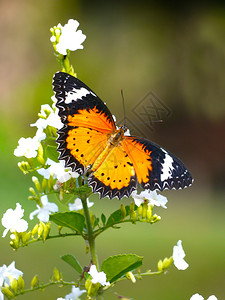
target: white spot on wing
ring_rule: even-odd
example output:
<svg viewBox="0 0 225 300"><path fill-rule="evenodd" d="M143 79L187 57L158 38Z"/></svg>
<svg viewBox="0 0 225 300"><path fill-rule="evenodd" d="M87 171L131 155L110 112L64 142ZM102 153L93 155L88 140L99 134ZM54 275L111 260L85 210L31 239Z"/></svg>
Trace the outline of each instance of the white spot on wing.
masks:
<svg viewBox="0 0 225 300"><path fill-rule="evenodd" d="M73 89L72 91L65 93L65 103L68 104L72 102L73 101L77 101L78 99L82 99L82 97L84 97L89 94L91 94L95 97L97 96L92 92L91 92L86 89L82 87L81 89Z"/></svg>
<svg viewBox="0 0 225 300"><path fill-rule="evenodd" d="M172 166L173 161L172 157L169 155L168 154L165 150L161 148L161 150L165 153L165 157L164 161L162 165L162 169L161 180L162 181L168 180L167 179L172 177L173 164Z"/></svg>

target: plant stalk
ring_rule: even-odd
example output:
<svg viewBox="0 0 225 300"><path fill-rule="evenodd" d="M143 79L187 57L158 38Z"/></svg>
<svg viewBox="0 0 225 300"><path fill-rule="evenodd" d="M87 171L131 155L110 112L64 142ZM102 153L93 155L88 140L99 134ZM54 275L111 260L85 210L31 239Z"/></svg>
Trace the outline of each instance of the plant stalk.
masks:
<svg viewBox="0 0 225 300"><path fill-rule="evenodd" d="M93 228L91 222L90 214L89 211L87 203L87 199L84 195L82 198L81 196L82 206L83 204L83 209L85 217L87 227L87 231L88 241L90 249L92 261L94 265L96 265L97 270L99 271L99 266L97 254L95 244L95 238Z"/></svg>

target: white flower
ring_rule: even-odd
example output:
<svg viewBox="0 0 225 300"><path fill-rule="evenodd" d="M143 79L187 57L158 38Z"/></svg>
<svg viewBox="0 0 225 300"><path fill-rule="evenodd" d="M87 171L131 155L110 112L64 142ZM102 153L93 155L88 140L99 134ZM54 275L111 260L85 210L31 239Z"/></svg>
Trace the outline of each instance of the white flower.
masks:
<svg viewBox="0 0 225 300"><path fill-rule="evenodd" d="M45 105L41 105L41 111L40 113L43 118L39 118L36 122L30 125L32 127L36 126L38 129L43 131L48 125L54 127L58 129L62 128L63 124L58 114L58 108L54 108L56 109L54 110L47 104L43 104Z"/></svg>
<svg viewBox="0 0 225 300"><path fill-rule="evenodd" d="M38 204L37 207L39 209L37 209L31 213L30 214L30 219L32 220L34 216L35 215L37 214L38 219L43 222L48 222L49 220L49 215L52 213L58 212L58 206L54 203L48 202L48 198L47 195L45 195L41 197L41 201L42 205L41 208Z"/></svg>
<svg viewBox="0 0 225 300"><path fill-rule="evenodd" d="M80 198L76 198L73 204L71 203L69 203L69 210L71 211L75 211L83 209L82 202ZM93 206L94 204L94 202L89 202L89 200L87 197L87 204L89 208Z"/></svg>
<svg viewBox="0 0 225 300"><path fill-rule="evenodd" d="M60 54L65 55L67 54L67 49L71 51L74 51L78 49L83 49L83 45L81 45L87 37L82 33L81 29L77 31L79 24L79 22L78 21L71 19L70 19L66 25L61 27L61 34L59 38L59 42L56 46L56 49Z"/></svg>
<svg viewBox="0 0 225 300"><path fill-rule="evenodd" d="M181 244L182 242L180 239L177 244L173 248L173 258L174 264L178 270L183 270L187 269L189 265L188 264L184 259L185 255L185 253L183 249Z"/></svg>
<svg viewBox="0 0 225 300"><path fill-rule="evenodd" d="M193 295L190 299L191 300L204 300L204 298L199 294L197 293ZM212 295L207 299L210 300L219 300L213 295Z"/></svg>
<svg viewBox="0 0 225 300"><path fill-rule="evenodd" d="M82 294L86 292L86 290L80 290L78 286L77 288L74 286L72 286L72 292L69 294L64 297L66 298L59 297L61 298L57 298L57 300L74 300L78 299L78 297L82 295Z"/></svg>
<svg viewBox="0 0 225 300"><path fill-rule="evenodd" d="M2 218L2 225L6 228L3 233L2 237L5 237L9 230L12 232L16 231L18 232L22 232L26 231L28 227L28 223L24 220L22 218L24 215L24 209L22 209L20 204L18 203L16 203L16 208L15 210L11 209L8 209L4 214Z"/></svg>
<svg viewBox="0 0 225 300"><path fill-rule="evenodd" d="M151 205L162 206L163 208L167 208L166 205L167 201L168 202L167 198L161 195L160 195L156 193L158 192L154 191L144 190L146 191L142 191L138 196L137 191L134 191L132 194L132 196L134 199L135 204L139 207L142 203L147 200Z"/></svg>
<svg viewBox="0 0 225 300"><path fill-rule="evenodd" d="M47 165L51 165L50 166L48 169L42 168L36 171L41 175L45 177L44 178L48 179L50 178L50 174L53 174L54 179L55 178L62 183L66 182L67 181L72 178L78 178L79 176L80 175L76 172L72 172L71 169L72 168L66 168L64 167L65 163L64 161L61 161L57 163L52 160L48 158L46 162Z"/></svg>
<svg viewBox="0 0 225 300"><path fill-rule="evenodd" d="M33 158L37 156L37 151L39 147L39 142L35 139L30 138L30 137L26 139L22 137L18 142L19 145L17 147L14 151L14 155L18 157L24 156L27 158Z"/></svg>
<svg viewBox="0 0 225 300"><path fill-rule="evenodd" d="M96 266L94 265L92 265L89 272L87 272L91 275L92 279L93 280L91 280L93 284L99 283L103 286L109 286L110 284L110 282L107 282L106 279L106 274L102 271L103 272L98 272Z"/></svg>
<svg viewBox="0 0 225 300"><path fill-rule="evenodd" d="M13 278L14 278L18 279L21 274L22 277L23 273L23 272L15 268L15 261L13 261L8 267L4 264L1 268L0 266L0 287L4 285L3 284L5 281L9 286L10 284L10 282L8 277L11 276Z"/></svg>

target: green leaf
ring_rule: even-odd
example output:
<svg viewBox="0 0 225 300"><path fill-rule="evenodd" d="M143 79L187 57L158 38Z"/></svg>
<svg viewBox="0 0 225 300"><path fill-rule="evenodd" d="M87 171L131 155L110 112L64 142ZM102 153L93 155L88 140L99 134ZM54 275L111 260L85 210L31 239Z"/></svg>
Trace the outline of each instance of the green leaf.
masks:
<svg viewBox="0 0 225 300"><path fill-rule="evenodd" d="M57 213L50 215L50 220L57 224L57 225L69 228L80 233L82 233L83 230L85 225L85 220L84 216L79 213L75 212L65 212L63 213Z"/></svg>
<svg viewBox="0 0 225 300"><path fill-rule="evenodd" d="M57 150L57 147L48 145L46 147L46 156L52 160L56 162L59 162L58 158L59 156L59 154Z"/></svg>
<svg viewBox="0 0 225 300"><path fill-rule="evenodd" d="M102 212L101 216L101 220L103 224L104 226L106 222L106 218L104 214Z"/></svg>
<svg viewBox="0 0 225 300"><path fill-rule="evenodd" d="M102 269L100 270L105 272L107 276L107 280L111 283L115 281L123 276L128 272L138 268L138 267L142 265L143 257L135 255L136 254L124 254L120 255L112 256L103 261L101 268Z"/></svg>
<svg viewBox="0 0 225 300"><path fill-rule="evenodd" d="M111 214L108 219L106 224L107 228L109 226L111 226L123 220L124 218L124 216L122 214L121 209L120 209L116 211ZM126 216L128 216L130 212L130 206L127 206L125 207L126 211Z"/></svg>
<svg viewBox="0 0 225 300"><path fill-rule="evenodd" d="M61 256L61 259L67 263L73 268L80 274L82 274L83 270L80 264L76 258L72 255L68 254Z"/></svg>

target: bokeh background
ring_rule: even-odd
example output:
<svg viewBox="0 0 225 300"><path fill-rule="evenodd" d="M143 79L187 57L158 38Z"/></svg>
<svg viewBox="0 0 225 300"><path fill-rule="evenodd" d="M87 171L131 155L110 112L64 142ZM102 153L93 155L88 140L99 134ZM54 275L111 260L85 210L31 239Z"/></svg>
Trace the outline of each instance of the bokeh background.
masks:
<svg viewBox="0 0 225 300"><path fill-rule="evenodd" d="M206 298L213 293L221 300L225 299L224 282L225 278L224 201L225 161L225 83L225 42L224 38L225 20L225 7L223 1L204 2L204 5L197 2L181 2L175 5L170 2L156 1L123 1L119 4L115 1L74 1L64 0L52 1L0 0L0 34L1 38L0 55L0 196L0 215L19 201L25 209L25 217L28 221L29 213L35 209L35 205L27 200L29 194L28 189L32 184L30 175L24 176L17 167L18 158L14 157L13 152L20 137L32 137L35 133L35 129L28 126L36 121L41 104L51 103L52 90L51 83L53 74L60 69L54 57L50 37L49 28L60 23L64 25L70 17L80 22L80 28L87 37L83 49L71 54L71 59L79 78L91 87L105 101L112 112L119 119L123 118L120 89L123 88L128 119L131 111L148 92L154 92L173 113L162 123L155 123L154 130L149 131L145 121L135 122L135 130L142 132L145 136L168 149L182 159L191 171L195 180L191 188L181 191L165 191L163 195L168 196L168 210L158 209L154 211L162 216L162 221L154 225L140 224L129 226L123 225L121 229L107 232L97 239L98 253L101 261L111 255L123 253L134 253L145 256L143 269L155 270L158 260L172 254L172 247L181 238L187 255L186 260L191 266L184 272L171 267L167 275L155 277L146 277L134 285L130 282L120 282L104 298L108 300L118 299L114 292L139 300L186 300L198 292ZM60 260L60 254L73 253L84 266L89 264L89 255L84 255L85 245L81 239L70 239L49 241L44 244L35 244L15 252L9 246L9 236L0 240L1 257L0 264L9 264L15 259L17 268L24 271L24 276L28 288L31 278L38 273L41 281L47 281L56 265L64 274L64 278L70 280L75 276L72 269ZM91 200L96 201L93 210L98 216L103 210L106 215L119 207L121 202L117 200L99 199L95 195ZM23 296L23 299L55 299L68 293L70 289L48 288L44 293L37 292ZM120 200L125 204L131 201L127 200Z"/></svg>

